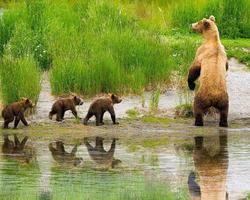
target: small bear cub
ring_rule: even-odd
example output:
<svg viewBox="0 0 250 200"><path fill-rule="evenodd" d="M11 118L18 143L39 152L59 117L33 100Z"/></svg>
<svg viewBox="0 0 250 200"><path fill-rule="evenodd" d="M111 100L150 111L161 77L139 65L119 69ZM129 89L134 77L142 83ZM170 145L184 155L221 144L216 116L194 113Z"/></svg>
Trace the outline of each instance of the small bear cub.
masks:
<svg viewBox="0 0 250 200"><path fill-rule="evenodd" d="M114 94L112 94L108 96L110 97L96 99L90 106L87 114L83 122L86 126L87 124L89 119L93 116L95 116L96 120L96 126L103 125L103 117L105 112L107 111L110 113L113 124L119 124L116 120L116 118L114 108L114 104L117 104L121 102L123 100Z"/></svg>
<svg viewBox="0 0 250 200"><path fill-rule="evenodd" d="M20 121L21 120L24 125L27 126L28 126L28 124L24 116L24 112L25 112L27 108L31 108L35 106L34 105L31 100L30 100L27 98L21 98L21 100L17 102L15 102L4 107L4 108L2 111L2 116L4 120L4 123L3 128L9 128L8 126L14 119L14 128L17 128L18 124Z"/></svg>
<svg viewBox="0 0 250 200"><path fill-rule="evenodd" d="M64 120L64 115L66 111L71 110L73 115L77 118L77 112L75 106L78 105L82 105L83 103L82 99L81 98L77 96L73 96L72 98L63 98L56 101L52 106L52 108L49 114L49 118L52 119L53 115L57 114L56 115L56 119L57 121L61 121Z"/></svg>

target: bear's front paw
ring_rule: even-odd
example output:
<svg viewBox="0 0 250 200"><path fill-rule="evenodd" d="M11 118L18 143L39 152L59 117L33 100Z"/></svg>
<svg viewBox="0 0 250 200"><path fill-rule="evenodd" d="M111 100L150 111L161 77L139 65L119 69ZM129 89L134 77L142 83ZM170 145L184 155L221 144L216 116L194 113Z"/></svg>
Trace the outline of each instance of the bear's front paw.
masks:
<svg viewBox="0 0 250 200"><path fill-rule="evenodd" d="M117 125L120 123L118 122L113 123L116 125Z"/></svg>
<svg viewBox="0 0 250 200"><path fill-rule="evenodd" d="M190 90L194 90L196 85L195 84L194 82L191 83L190 81L188 84Z"/></svg>

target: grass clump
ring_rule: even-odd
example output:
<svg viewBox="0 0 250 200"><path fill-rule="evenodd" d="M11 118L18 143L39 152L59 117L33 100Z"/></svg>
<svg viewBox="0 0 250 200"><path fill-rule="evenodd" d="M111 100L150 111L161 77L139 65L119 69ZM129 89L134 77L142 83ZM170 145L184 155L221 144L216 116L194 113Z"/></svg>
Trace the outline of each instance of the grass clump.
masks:
<svg viewBox="0 0 250 200"><path fill-rule="evenodd" d="M168 118L158 117L150 115L146 115L148 116L144 116L142 119L143 122L148 123L156 123L165 124L169 124L172 120Z"/></svg>
<svg viewBox="0 0 250 200"><path fill-rule="evenodd" d="M135 109L130 109L126 111L127 116L131 119L137 119L139 117L140 113Z"/></svg>
<svg viewBox="0 0 250 200"><path fill-rule="evenodd" d="M158 108L160 97L160 88L158 85L157 88L154 92L153 90L150 101L150 112L154 113L155 112L159 109Z"/></svg>
<svg viewBox="0 0 250 200"><path fill-rule="evenodd" d="M21 97L27 97L34 101L38 100L38 96L40 91L40 73L38 69L37 65L32 56L27 56L20 58L15 58L9 55L3 57L1 64L0 75L2 97L4 104L8 104L20 100Z"/></svg>

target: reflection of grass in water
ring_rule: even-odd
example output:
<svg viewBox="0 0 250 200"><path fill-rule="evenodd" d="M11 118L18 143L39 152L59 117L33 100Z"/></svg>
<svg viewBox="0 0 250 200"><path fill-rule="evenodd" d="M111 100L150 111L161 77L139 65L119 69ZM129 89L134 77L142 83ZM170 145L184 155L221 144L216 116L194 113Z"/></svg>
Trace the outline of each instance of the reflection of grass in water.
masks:
<svg viewBox="0 0 250 200"><path fill-rule="evenodd" d="M129 144L128 147L128 151L132 153L132 152L136 152L139 148L137 144Z"/></svg>
<svg viewBox="0 0 250 200"><path fill-rule="evenodd" d="M144 175L139 172L114 173L110 172L90 171L81 173L67 172L63 171L55 171L52 173L51 186L51 192L54 200L69 199L89 199L116 200L145 199L168 199L177 199L175 194L171 192L167 184L157 181L145 178Z"/></svg>
<svg viewBox="0 0 250 200"><path fill-rule="evenodd" d="M164 137L166 138L156 139L151 138L153 139L147 139L143 140L142 145L143 147L148 148L156 148L160 146L166 145L170 144L168 143L170 142L168 137Z"/></svg>
<svg viewBox="0 0 250 200"><path fill-rule="evenodd" d="M22 164L19 162L12 159L5 159L2 163L4 164L3 165L0 170L0 200L7 200L32 199L36 199L38 189L39 189L37 186L39 183L40 172L37 163L26 164Z"/></svg>

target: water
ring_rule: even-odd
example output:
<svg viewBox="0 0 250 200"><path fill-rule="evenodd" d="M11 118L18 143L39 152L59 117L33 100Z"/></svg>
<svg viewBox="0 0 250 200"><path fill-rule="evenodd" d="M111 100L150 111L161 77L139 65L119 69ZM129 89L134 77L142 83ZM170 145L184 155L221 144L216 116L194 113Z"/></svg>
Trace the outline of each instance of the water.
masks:
<svg viewBox="0 0 250 200"><path fill-rule="evenodd" d="M203 199L209 200L224 199L226 193L230 199L235 200L246 196L246 193L250 191L250 176L248 172L250 164L250 132L239 129L222 129L213 127L197 128L180 124L174 124L170 127L148 124L137 123L113 127L107 126L103 129L91 126L87 129L62 130L55 127L50 129L45 128L38 134L28 130L23 133L11 131L4 132L0 142L1 149L0 154L0 199L41 199L45 198L54 199L129 199L124 196L127 192L139 194L144 193L147 187L152 184L158 187L170 187L172 191L183 191L183 199L188 199L197 195ZM155 131L159 129L163 132Z"/></svg>

